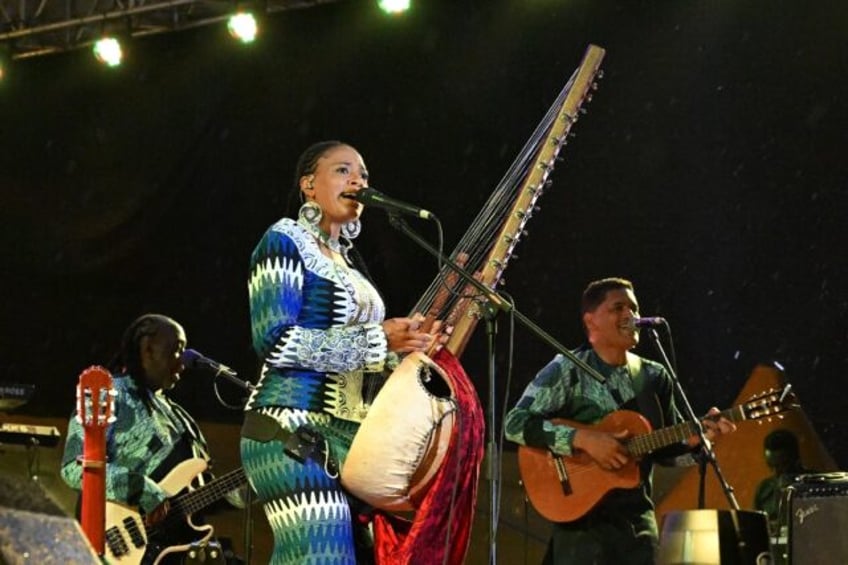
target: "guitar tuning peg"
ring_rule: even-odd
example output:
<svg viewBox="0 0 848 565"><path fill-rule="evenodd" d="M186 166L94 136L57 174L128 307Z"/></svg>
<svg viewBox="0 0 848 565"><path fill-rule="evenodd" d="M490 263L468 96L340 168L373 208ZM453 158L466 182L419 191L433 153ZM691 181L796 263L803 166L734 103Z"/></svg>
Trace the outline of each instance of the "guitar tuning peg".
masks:
<svg viewBox="0 0 848 565"><path fill-rule="evenodd" d="M578 110L578 112L582 115L586 115L588 112L587 108L581 107Z"/></svg>

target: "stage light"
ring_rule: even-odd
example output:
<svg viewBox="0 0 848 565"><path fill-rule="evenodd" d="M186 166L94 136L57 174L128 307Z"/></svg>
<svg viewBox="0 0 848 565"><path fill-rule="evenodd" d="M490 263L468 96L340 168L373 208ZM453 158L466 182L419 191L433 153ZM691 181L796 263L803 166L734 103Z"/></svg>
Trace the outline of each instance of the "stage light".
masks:
<svg viewBox="0 0 848 565"><path fill-rule="evenodd" d="M97 60L110 67L114 67L119 66L123 58L123 54L120 42L115 37L105 37L93 43L93 51Z"/></svg>
<svg viewBox="0 0 848 565"><path fill-rule="evenodd" d="M238 12L229 18L227 27L229 32L232 37L244 43L251 43L256 37L258 33L258 26L255 18L250 12Z"/></svg>
<svg viewBox="0 0 848 565"><path fill-rule="evenodd" d="M392 14L405 12L410 8L411 0L379 0L378 5L384 12Z"/></svg>
<svg viewBox="0 0 848 565"><path fill-rule="evenodd" d="M7 76L8 70L10 66L12 58L11 55L11 50L8 44L2 44L0 47L0 81L4 81Z"/></svg>

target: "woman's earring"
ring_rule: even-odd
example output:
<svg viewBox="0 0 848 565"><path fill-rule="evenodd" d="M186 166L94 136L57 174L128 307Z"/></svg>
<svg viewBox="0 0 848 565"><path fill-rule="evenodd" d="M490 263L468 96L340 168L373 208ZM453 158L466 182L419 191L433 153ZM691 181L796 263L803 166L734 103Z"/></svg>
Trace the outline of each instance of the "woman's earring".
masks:
<svg viewBox="0 0 848 565"><path fill-rule="evenodd" d="M315 201L306 201L300 206L298 214L298 218L310 225L317 226L321 221L323 214L320 206Z"/></svg>
<svg viewBox="0 0 848 565"><path fill-rule="evenodd" d="M358 218L353 220L342 225L340 229L340 234L348 240L352 240L359 236L361 232L362 226L361 222Z"/></svg>

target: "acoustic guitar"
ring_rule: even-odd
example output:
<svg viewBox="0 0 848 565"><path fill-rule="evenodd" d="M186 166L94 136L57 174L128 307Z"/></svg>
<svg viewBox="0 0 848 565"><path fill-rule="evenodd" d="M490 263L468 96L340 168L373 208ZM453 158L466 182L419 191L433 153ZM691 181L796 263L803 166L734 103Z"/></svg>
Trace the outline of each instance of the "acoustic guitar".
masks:
<svg viewBox="0 0 848 565"><path fill-rule="evenodd" d="M84 430L82 463L82 475L80 509L80 524L96 553L102 557L104 550L104 535L106 492L106 429L114 420L114 394L111 375L104 367L92 366L83 371L80 376L77 388L77 418Z"/></svg>
<svg viewBox="0 0 848 565"><path fill-rule="evenodd" d="M685 441L698 432L691 421L653 431L648 421L635 411L620 410L611 413L596 424L585 424L562 419L553 419L553 423L566 425L579 429L591 429L613 433L627 430L630 434L623 442L632 459L625 466L615 471L602 469L584 451L568 456L557 455L547 449L519 445L518 454L519 472L531 504L542 516L553 522L572 522L582 517L594 507L612 490L618 488L625 489L637 487L640 479L638 462L644 456L667 446ZM723 411L714 418L724 417L735 422L758 419L776 415L798 406L788 384L783 390L769 390L755 395L743 404Z"/></svg>

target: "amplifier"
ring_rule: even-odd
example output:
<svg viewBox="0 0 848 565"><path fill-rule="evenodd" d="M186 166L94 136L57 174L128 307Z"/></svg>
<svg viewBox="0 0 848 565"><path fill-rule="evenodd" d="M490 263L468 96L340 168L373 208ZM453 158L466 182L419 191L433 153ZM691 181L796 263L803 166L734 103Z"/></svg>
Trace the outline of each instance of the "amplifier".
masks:
<svg viewBox="0 0 848 565"><path fill-rule="evenodd" d="M61 437L58 429L53 426L34 425L30 424L0 423L0 443L12 444L30 446L39 446L52 447L57 445Z"/></svg>
<svg viewBox="0 0 848 565"><path fill-rule="evenodd" d="M791 565L845 565L848 561L848 538L845 533L848 532L848 473L839 473L802 475L786 489L785 500L788 512L788 553Z"/></svg>

